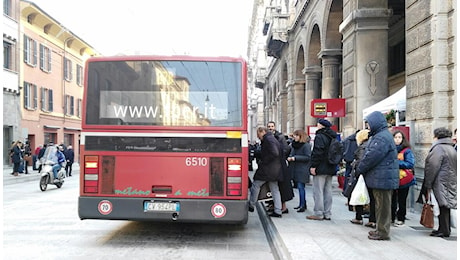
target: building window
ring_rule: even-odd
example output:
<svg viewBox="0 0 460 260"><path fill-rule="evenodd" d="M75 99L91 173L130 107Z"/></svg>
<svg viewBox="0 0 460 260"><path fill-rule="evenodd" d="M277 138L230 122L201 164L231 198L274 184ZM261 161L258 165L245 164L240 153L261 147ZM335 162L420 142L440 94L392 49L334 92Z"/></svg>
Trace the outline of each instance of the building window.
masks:
<svg viewBox="0 0 460 260"><path fill-rule="evenodd" d="M11 17L11 0L3 0L3 10L4 14Z"/></svg>
<svg viewBox="0 0 460 260"><path fill-rule="evenodd" d="M64 58L64 76L65 80L70 81L72 80L72 61L70 59Z"/></svg>
<svg viewBox="0 0 460 260"><path fill-rule="evenodd" d="M391 76L401 72L405 71L405 59L406 55L405 50L405 39L394 46L390 46L389 53L389 75Z"/></svg>
<svg viewBox="0 0 460 260"><path fill-rule="evenodd" d="M43 111L48 112L52 112L53 110L53 90L51 89L43 88L42 86L40 93L41 91L41 96L40 109Z"/></svg>
<svg viewBox="0 0 460 260"><path fill-rule="evenodd" d="M65 95L65 105L64 107L65 111L64 111L66 115L70 115L73 116L74 114L74 97L69 95Z"/></svg>
<svg viewBox="0 0 460 260"><path fill-rule="evenodd" d="M29 109L37 109L37 100L38 96L37 95L37 86L33 84L26 82L24 82L24 108Z"/></svg>
<svg viewBox="0 0 460 260"><path fill-rule="evenodd" d="M47 47L41 44L40 45L40 69L45 72L51 72L51 50Z"/></svg>
<svg viewBox="0 0 460 260"><path fill-rule="evenodd" d="M13 48L12 44L4 41L3 43L4 49L3 54L4 62L4 68L6 69L13 70L13 64L12 60Z"/></svg>
<svg viewBox="0 0 460 260"><path fill-rule="evenodd" d="M82 99L78 99L77 102L77 111L76 116L80 118L81 118L82 101Z"/></svg>
<svg viewBox="0 0 460 260"><path fill-rule="evenodd" d="M24 36L24 62L27 63L27 64L35 67L37 64L37 42L31 38L30 38L25 35Z"/></svg>
<svg viewBox="0 0 460 260"><path fill-rule="evenodd" d="M45 142L43 143L47 144L51 142L55 144L58 142L56 142L57 140L57 134L55 133L45 132L44 135L44 140Z"/></svg>
<svg viewBox="0 0 460 260"><path fill-rule="evenodd" d="M74 134L64 134L64 144L68 147L70 145L74 147L74 141L73 143L74 138Z"/></svg>
<svg viewBox="0 0 460 260"><path fill-rule="evenodd" d="M82 66L77 64L76 66L77 78L77 84L78 86L82 86L83 84L83 68Z"/></svg>

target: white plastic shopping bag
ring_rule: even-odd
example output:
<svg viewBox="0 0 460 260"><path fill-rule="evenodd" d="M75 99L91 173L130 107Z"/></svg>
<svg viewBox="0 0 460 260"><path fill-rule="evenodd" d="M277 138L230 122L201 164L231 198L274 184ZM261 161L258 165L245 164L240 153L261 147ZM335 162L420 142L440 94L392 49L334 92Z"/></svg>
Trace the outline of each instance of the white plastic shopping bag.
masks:
<svg viewBox="0 0 460 260"><path fill-rule="evenodd" d="M370 203L370 199L369 195L364 179L362 175L360 175L357 182L355 187L352 192L350 199L349 204L353 206L360 205L365 205Z"/></svg>
<svg viewBox="0 0 460 260"><path fill-rule="evenodd" d="M433 212L434 216L439 216L440 212L439 206L432 189L430 191L430 197L431 203L433 207Z"/></svg>
<svg viewBox="0 0 460 260"><path fill-rule="evenodd" d="M457 209L450 209L450 226L453 228L457 228L457 215L456 213Z"/></svg>

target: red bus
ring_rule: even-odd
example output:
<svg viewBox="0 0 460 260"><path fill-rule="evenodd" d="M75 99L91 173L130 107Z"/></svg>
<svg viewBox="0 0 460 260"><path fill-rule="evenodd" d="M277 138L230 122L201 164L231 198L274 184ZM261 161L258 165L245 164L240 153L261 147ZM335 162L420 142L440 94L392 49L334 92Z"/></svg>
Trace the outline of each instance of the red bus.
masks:
<svg viewBox="0 0 460 260"><path fill-rule="evenodd" d="M247 121L247 65L243 59L226 57L152 56L92 57L86 62L84 95L82 109L82 128L80 146L80 188L78 211L80 219L93 219L233 223L246 224L248 217L248 144Z"/></svg>

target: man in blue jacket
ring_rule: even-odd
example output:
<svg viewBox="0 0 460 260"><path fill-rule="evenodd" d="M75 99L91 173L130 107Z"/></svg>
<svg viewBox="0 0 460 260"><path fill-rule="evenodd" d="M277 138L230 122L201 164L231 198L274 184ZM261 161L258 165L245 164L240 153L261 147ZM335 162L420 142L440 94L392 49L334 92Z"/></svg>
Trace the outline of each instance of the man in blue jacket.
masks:
<svg viewBox="0 0 460 260"><path fill-rule="evenodd" d="M357 172L363 175L366 183L367 187L372 189L375 200L375 212L377 221L376 226L377 230L370 231L368 238L372 240L389 240L391 221L391 204L392 190L399 188L399 170L396 146L393 137L388 128L387 122L383 114L378 111L374 111L365 118L366 128L370 130L369 136L370 138L363 157L357 167Z"/></svg>

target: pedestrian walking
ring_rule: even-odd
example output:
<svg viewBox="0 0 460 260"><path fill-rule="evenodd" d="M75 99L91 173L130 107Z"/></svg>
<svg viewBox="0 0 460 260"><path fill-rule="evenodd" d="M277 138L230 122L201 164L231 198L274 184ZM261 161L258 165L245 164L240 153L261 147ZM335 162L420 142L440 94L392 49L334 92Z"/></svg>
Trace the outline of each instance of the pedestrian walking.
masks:
<svg viewBox="0 0 460 260"><path fill-rule="evenodd" d="M278 141L280 145L280 154L279 158L281 166L282 175L282 179L280 180L278 184L281 196L282 208L282 213L286 214L289 212L286 206L286 202L292 200L294 196L291 180L291 175L289 174L287 158L291 152L291 148L288 144L286 137L280 132L275 129L275 122L270 120L267 124L267 129L272 132L274 136ZM273 205L269 206L269 211L273 211Z"/></svg>
<svg viewBox="0 0 460 260"><path fill-rule="evenodd" d="M64 155L66 159L66 168L65 166L66 173L66 177L72 176L72 165L74 162L74 151L72 146L70 144L64 152Z"/></svg>
<svg viewBox="0 0 460 260"><path fill-rule="evenodd" d="M257 135L261 142L261 149L260 160L258 164L258 168L255 173L253 179L253 183L250 190L249 211L254 212L254 207L257 201L261 186L268 181L274 204L274 212L268 215L272 217L282 217L281 204L281 197L278 185L278 181L282 178L281 173L281 164L279 159L280 153L280 148L278 140L273 135L266 127L258 127L257 131Z"/></svg>

